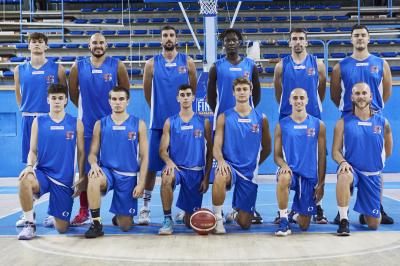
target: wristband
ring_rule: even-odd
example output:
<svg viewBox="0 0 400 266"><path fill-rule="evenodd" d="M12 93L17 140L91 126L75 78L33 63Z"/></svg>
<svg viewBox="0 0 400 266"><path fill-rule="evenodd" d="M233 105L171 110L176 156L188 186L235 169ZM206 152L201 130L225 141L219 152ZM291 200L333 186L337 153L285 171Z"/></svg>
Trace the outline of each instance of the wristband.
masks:
<svg viewBox="0 0 400 266"><path fill-rule="evenodd" d="M339 166L343 165L341 164L346 162L347 164L347 162L348 161L344 160L340 162L339 165Z"/></svg>
<svg viewBox="0 0 400 266"><path fill-rule="evenodd" d="M25 166L28 167L30 167L28 166L32 167L34 166L29 164Z"/></svg>

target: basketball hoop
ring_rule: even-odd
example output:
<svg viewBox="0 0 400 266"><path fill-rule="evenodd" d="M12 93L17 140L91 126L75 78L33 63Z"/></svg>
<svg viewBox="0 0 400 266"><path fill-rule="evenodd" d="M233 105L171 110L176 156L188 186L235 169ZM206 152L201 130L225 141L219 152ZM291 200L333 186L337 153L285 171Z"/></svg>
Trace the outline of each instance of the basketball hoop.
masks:
<svg viewBox="0 0 400 266"><path fill-rule="evenodd" d="M200 14L202 14L204 16L216 16L217 12L217 0L199 0L200 8Z"/></svg>

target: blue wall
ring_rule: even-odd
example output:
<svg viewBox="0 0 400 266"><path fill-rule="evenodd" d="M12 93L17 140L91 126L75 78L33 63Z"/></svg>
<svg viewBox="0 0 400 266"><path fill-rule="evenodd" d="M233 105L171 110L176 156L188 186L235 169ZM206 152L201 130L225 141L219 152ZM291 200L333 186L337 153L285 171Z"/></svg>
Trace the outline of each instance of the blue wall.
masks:
<svg viewBox="0 0 400 266"><path fill-rule="evenodd" d="M21 163L21 122L20 112L16 112L17 108L15 101L15 95L13 91L0 91L0 177L6 177L17 176L23 167ZM400 91L394 87L392 97L385 107L384 114L389 120L391 124L394 138L394 147L393 154L387 161L385 172L400 172L400 152L398 148L398 142L397 138L400 134L399 112L400 100ZM330 100L329 92L328 91L323 106L323 119L327 127L328 166L328 173L334 173L336 169L336 164L332 161L330 152L332 143L334 125L340 116L339 112ZM272 89L263 89L261 102L257 109L265 113L269 119L271 136L278 119L277 106ZM148 125L149 119L149 109L144 100L143 90L132 90L132 99L130 105L128 106L129 112L145 120ZM260 173L265 174L275 173L276 168L271 155L260 168ZM66 109L70 114L77 115L77 109L70 103Z"/></svg>

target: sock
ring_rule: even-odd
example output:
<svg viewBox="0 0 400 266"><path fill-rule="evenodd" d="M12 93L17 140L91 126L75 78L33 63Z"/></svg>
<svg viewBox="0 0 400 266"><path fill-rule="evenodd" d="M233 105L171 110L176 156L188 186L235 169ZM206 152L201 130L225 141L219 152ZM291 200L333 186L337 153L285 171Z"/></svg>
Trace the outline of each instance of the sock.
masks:
<svg viewBox="0 0 400 266"><path fill-rule="evenodd" d="M287 209L279 209L279 213L281 218L286 218L287 219L288 218L288 214Z"/></svg>
<svg viewBox="0 0 400 266"><path fill-rule="evenodd" d="M94 223L98 223L101 224L100 209L101 208L96 208L98 209L90 209L90 214L91 212L92 219Z"/></svg>
<svg viewBox="0 0 400 266"><path fill-rule="evenodd" d="M317 206L321 206L322 202L322 198L320 201L316 203Z"/></svg>
<svg viewBox="0 0 400 266"><path fill-rule="evenodd" d="M163 211L164 213L164 218L172 219L171 210L170 208L169 210L165 210Z"/></svg>
<svg viewBox="0 0 400 266"><path fill-rule="evenodd" d="M29 210L31 211L23 212L25 220L31 223L34 223L34 213L33 209Z"/></svg>
<svg viewBox="0 0 400 266"><path fill-rule="evenodd" d="M292 218L293 220L297 222L297 221L299 214L297 213L295 213Z"/></svg>
<svg viewBox="0 0 400 266"><path fill-rule="evenodd" d="M340 220L345 219L349 220L348 219L348 210L349 206L342 207L338 206L339 213L340 217Z"/></svg>
<svg viewBox="0 0 400 266"><path fill-rule="evenodd" d="M151 198L152 191L148 190L144 190L144 194L143 198L144 202L144 207L145 209L149 209Z"/></svg>
<svg viewBox="0 0 400 266"><path fill-rule="evenodd" d="M83 209L87 210L88 208L88 204L87 193L86 191L82 191L80 194L80 208Z"/></svg>
<svg viewBox="0 0 400 266"><path fill-rule="evenodd" d="M218 221L218 219L222 219L222 206L224 205L218 205L220 206L213 205L213 207L214 213L217 219Z"/></svg>

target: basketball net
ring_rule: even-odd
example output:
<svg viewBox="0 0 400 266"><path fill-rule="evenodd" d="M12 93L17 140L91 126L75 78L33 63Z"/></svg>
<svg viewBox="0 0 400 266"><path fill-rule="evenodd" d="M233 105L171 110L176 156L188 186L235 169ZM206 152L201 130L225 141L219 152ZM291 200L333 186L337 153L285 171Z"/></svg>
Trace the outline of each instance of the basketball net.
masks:
<svg viewBox="0 0 400 266"><path fill-rule="evenodd" d="M199 0L200 8L200 14L202 14L204 16L215 16L217 13L217 0Z"/></svg>

